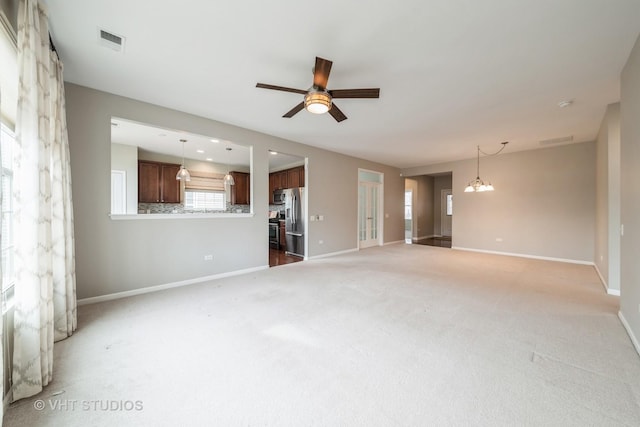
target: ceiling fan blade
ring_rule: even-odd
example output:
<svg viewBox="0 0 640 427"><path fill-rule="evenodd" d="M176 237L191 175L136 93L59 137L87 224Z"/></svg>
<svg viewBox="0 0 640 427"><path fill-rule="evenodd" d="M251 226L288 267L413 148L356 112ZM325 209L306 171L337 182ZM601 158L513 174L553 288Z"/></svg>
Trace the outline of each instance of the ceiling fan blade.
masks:
<svg viewBox="0 0 640 427"><path fill-rule="evenodd" d="M316 61L314 71L314 86L315 86L322 90L326 90L328 80L332 65L332 61L327 60L316 56Z"/></svg>
<svg viewBox="0 0 640 427"><path fill-rule="evenodd" d="M328 91L332 98L369 98L379 98L380 88L368 88L366 89L344 89L330 90Z"/></svg>
<svg viewBox="0 0 640 427"><path fill-rule="evenodd" d="M336 103L332 103L332 107L328 111L331 116L338 122L340 122L347 119L346 115L334 104Z"/></svg>
<svg viewBox="0 0 640 427"><path fill-rule="evenodd" d="M257 83L256 86L257 88L261 88L275 90L289 92L305 95L306 95L308 91L298 89L279 86L260 83Z"/></svg>
<svg viewBox="0 0 640 427"><path fill-rule="evenodd" d="M301 103L292 108L291 110L281 117L287 118L291 118L292 117L299 112L304 108L304 102L301 102Z"/></svg>

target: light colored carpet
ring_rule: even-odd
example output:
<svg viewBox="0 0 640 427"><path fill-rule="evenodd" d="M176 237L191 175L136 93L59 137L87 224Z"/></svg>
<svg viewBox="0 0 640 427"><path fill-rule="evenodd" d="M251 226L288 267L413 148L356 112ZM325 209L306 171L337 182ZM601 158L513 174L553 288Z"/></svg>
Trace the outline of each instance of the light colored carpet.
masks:
<svg viewBox="0 0 640 427"><path fill-rule="evenodd" d="M13 404L5 417L5 426L429 426L586 426L640 426L640 360L617 317L618 298L606 295L593 267L475 253L417 245L393 245L340 256L292 264L246 275L115 301L80 307L78 333L55 346L54 382L39 396ZM46 404L43 410L33 408L39 398Z"/></svg>

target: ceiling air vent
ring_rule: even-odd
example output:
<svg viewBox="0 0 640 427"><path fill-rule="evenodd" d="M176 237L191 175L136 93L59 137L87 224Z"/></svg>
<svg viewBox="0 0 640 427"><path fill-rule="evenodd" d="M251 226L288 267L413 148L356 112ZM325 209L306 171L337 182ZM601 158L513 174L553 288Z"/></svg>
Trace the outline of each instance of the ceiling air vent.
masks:
<svg viewBox="0 0 640 427"><path fill-rule="evenodd" d="M120 52L124 52L124 46L125 38L102 29L98 29L98 37L100 44L113 50Z"/></svg>
<svg viewBox="0 0 640 427"><path fill-rule="evenodd" d="M573 136L564 136L566 137L561 137L550 139L539 141L539 144L544 146L547 145L559 144L562 143L569 142L573 141Z"/></svg>

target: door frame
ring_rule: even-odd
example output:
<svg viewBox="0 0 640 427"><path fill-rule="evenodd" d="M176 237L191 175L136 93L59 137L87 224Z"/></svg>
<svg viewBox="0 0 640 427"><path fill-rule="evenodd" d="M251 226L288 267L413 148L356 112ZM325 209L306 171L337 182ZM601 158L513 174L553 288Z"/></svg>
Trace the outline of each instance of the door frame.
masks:
<svg viewBox="0 0 640 427"><path fill-rule="evenodd" d="M384 173L368 169L358 168L358 170L356 194L358 194L361 183L375 184L378 186L377 227L378 232L377 241L377 246L382 246L384 242L383 235L384 237L384 223L383 219L384 205ZM359 235L361 223L360 222L360 210L361 208L359 199L358 197L357 210L356 246L360 250L361 248ZM360 181L360 172L375 174L379 176L379 182L367 181Z"/></svg>

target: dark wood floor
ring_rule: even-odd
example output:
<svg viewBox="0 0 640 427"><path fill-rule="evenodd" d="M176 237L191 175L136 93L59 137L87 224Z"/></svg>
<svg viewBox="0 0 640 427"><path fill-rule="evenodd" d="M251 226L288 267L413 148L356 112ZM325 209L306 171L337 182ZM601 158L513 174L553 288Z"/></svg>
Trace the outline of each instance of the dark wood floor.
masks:
<svg viewBox="0 0 640 427"><path fill-rule="evenodd" d="M441 237L435 237L424 239L419 240L412 243L418 244L425 245L442 247L451 248L452 242L450 236L445 236Z"/></svg>
<svg viewBox="0 0 640 427"><path fill-rule="evenodd" d="M290 255L286 255L284 251L271 248L269 248L269 266L272 267L292 263L298 262L304 259L301 257Z"/></svg>

